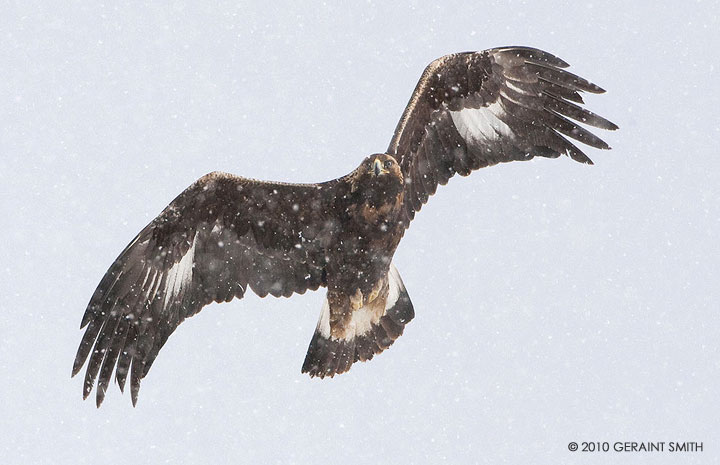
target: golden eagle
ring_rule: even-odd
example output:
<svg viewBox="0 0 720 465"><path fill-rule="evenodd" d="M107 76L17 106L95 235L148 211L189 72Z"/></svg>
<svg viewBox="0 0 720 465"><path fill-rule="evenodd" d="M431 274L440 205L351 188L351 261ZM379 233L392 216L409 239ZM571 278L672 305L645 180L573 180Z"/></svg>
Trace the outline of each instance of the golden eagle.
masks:
<svg viewBox="0 0 720 465"><path fill-rule="evenodd" d="M569 138L603 150L610 146L575 122L613 131L618 126L578 105L583 103L580 92L603 93L603 89L563 69L569 64L547 52L525 47L504 47L484 51L451 54L434 61L425 69L398 124L386 153L370 155L351 174L320 184L294 184L258 181L216 171L202 177L173 200L167 208L135 237L110 267L92 296L80 326L86 327L71 373L77 374L89 356L83 392L86 399L97 378L96 403L102 402L114 369L121 392L129 374L132 401L135 406L140 384L168 337L184 319L193 315L209 304L241 298L249 288L260 296L285 296L325 287L328 293L301 371L322 378L348 371L354 362L368 360L391 345L414 315L413 307L392 258L405 229L430 196L456 173L465 176L477 169L503 162L568 154L574 161L593 163Z"/></svg>

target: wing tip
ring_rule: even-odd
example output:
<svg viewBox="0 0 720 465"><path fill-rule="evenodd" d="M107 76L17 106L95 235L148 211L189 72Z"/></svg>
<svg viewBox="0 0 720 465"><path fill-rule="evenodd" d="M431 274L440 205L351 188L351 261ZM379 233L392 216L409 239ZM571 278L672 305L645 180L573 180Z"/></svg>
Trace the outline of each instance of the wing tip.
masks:
<svg viewBox="0 0 720 465"><path fill-rule="evenodd" d="M606 93L605 89L593 83L588 83L590 84L586 86L581 90L584 90L590 93L597 94L601 94Z"/></svg>
<svg viewBox="0 0 720 465"><path fill-rule="evenodd" d="M140 381L139 379L137 380L131 380L131 399L133 407L135 408L137 404L140 385Z"/></svg>
<svg viewBox="0 0 720 465"><path fill-rule="evenodd" d="M612 131L619 129L617 125L606 119L598 116L599 120L600 118L602 119L598 122L580 121L586 124L605 130Z"/></svg>
<svg viewBox="0 0 720 465"><path fill-rule="evenodd" d="M532 47L526 46L506 46L493 49L489 52L502 53L515 53L518 57L532 60L536 62L546 63L559 68L566 68L570 66L570 64L558 57L546 51Z"/></svg>
<svg viewBox="0 0 720 465"><path fill-rule="evenodd" d="M89 396L92 391L93 384L88 384L87 379L84 384L83 391L83 400L86 400Z"/></svg>
<svg viewBox="0 0 720 465"><path fill-rule="evenodd" d="M79 373L82 368L84 364L84 360L81 362L76 358L73 364L71 375L71 378L73 378Z"/></svg>
<svg viewBox="0 0 720 465"><path fill-rule="evenodd" d="M104 400L105 396L105 390L98 387L96 390L96 408L100 408L100 407Z"/></svg>

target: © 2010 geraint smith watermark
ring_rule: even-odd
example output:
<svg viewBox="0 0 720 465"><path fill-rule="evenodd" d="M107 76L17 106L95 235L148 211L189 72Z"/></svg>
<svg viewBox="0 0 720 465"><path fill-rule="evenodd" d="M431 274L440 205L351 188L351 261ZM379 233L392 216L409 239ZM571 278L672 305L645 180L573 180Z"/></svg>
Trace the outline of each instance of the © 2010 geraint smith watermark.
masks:
<svg viewBox="0 0 720 465"><path fill-rule="evenodd" d="M682 442L648 441L643 442L629 441L617 441L613 442L603 441L596 441L594 442L570 442L567 447L569 451L574 452L668 452L672 453L693 452L703 452L704 447L703 442L686 441Z"/></svg>

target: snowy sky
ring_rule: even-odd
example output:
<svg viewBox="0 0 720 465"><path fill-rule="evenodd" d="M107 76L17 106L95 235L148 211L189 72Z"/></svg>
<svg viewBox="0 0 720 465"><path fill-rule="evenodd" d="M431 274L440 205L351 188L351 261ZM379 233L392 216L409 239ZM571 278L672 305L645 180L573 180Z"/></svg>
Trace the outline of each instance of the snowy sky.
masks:
<svg viewBox="0 0 720 465"><path fill-rule="evenodd" d="M295 2L159 2L164 6L114 2L100 7L77 1L61 7L57 2L10 2L0 13L0 202L3 220L0 277L0 452L3 464L50 463L348 463L669 464L716 463L720 458L718 279L720 275L719 80L720 7L717 2L522 2L300 4ZM81 398L82 378L69 379L82 313L102 275L129 240L186 186L208 171L222 170L260 179L300 182L322 181L350 172L366 154L383 151L424 66L443 54L505 45L529 45L547 50L570 62L573 70L605 88L608 94L585 98L591 109L620 125L620 132L601 134L614 148L610 153L587 149L596 166L584 166L565 158L499 165L452 181L420 212L394 257L418 315L389 351L333 380L311 380L299 371L324 298L324 290L288 299L247 299L209 307L181 325L165 346L143 384L137 409L112 385L101 409ZM704 441L705 452L685 455L568 452L569 441Z"/></svg>

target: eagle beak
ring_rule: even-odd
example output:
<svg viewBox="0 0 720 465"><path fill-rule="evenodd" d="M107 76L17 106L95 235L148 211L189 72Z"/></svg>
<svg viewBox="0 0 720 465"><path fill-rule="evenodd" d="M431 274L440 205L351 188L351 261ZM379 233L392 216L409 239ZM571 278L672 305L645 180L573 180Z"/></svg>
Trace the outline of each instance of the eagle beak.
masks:
<svg viewBox="0 0 720 465"><path fill-rule="evenodd" d="M382 163L380 160L376 159L375 160L373 164L373 171L375 175L375 176L379 176L380 174L384 174L389 172L383 168Z"/></svg>

